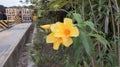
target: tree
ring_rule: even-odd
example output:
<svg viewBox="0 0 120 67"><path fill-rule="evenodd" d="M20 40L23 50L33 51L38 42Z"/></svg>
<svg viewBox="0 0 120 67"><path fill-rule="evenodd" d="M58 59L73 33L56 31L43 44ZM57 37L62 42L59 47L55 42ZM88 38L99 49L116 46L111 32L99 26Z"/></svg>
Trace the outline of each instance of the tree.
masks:
<svg viewBox="0 0 120 67"><path fill-rule="evenodd" d="M0 5L0 10L1 12L5 12L6 7L5 7L2 5Z"/></svg>

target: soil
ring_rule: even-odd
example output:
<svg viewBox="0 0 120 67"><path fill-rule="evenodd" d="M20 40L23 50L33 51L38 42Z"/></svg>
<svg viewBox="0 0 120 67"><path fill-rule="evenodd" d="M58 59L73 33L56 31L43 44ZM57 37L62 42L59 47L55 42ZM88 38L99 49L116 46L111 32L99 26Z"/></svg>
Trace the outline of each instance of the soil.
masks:
<svg viewBox="0 0 120 67"><path fill-rule="evenodd" d="M15 67L27 67L28 63L27 63L29 58L29 54L27 50L27 46L24 45L22 50L21 51L20 57L17 63L17 66Z"/></svg>

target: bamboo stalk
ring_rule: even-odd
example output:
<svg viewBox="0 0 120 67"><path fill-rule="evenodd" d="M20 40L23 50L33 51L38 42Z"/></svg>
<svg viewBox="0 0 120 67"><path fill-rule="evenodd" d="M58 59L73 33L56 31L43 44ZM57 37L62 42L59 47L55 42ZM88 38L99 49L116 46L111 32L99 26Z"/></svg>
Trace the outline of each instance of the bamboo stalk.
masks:
<svg viewBox="0 0 120 67"><path fill-rule="evenodd" d="M93 17L95 25L96 25L96 20L93 9L92 10L92 5L91 0L88 0L90 5L91 10ZM95 67L96 66L95 63L94 57L95 56L91 57L92 67Z"/></svg>
<svg viewBox="0 0 120 67"><path fill-rule="evenodd" d="M101 52L101 45L102 44L98 43L98 47L99 55ZM102 61L100 67L103 67L103 63Z"/></svg>
<svg viewBox="0 0 120 67"><path fill-rule="evenodd" d="M106 34L108 34L109 26L109 12L108 9L106 13L107 15L105 18L105 29L104 30Z"/></svg>
<svg viewBox="0 0 120 67"><path fill-rule="evenodd" d="M92 5L90 0L89 1L89 2L91 10L94 20L95 26L96 24L96 20L93 9L92 10Z"/></svg>
<svg viewBox="0 0 120 67"><path fill-rule="evenodd" d="M113 14L111 1L109 0L109 5L111 13L111 17L113 28L113 36L115 43L116 41L116 37L115 39L116 34L115 29L115 24Z"/></svg>
<svg viewBox="0 0 120 67"><path fill-rule="evenodd" d="M82 12L83 20L85 20L84 11L84 0L82 0Z"/></svg>
<svg viewBox="0 0 120 67"><path fill-rule="evenodd" d="M94 57L91 57L92 67L96 67Z"/></svg>
<svg viewBox="0 0 120 67"><path fill-rule="evenodd" d="M109 1L109 5L111 13L112 20L113 30L113 35L115 47L114 50L115 48L115 54L117 55L115 60L118 61L119 67L120 67L120 46L116 44L117 40L115 37L116 37L115 24L115 22L113 20L113 14L112 16L113 13L112 8L112 4L110 4L114 1L110 0Z"/></svg>
<svg viewBox="0 0 120 67"><path fill-rule="evenodd" d="M118 29L118 39L120 36L120 21L119 19L117 23L119 23L116 25L118 25L117 29L118 27L117 31ZM118 6L117 1L115 0L115 4L117 8L117 11L119 14L120 10Z"/></svg>
<svg viewBox="0 0 120 67"><path fill-rule="evenodd" d="M120 37L120 20L118 20L117 23L118 27L117 25L118 36L117 34L118 37L118 41ZM120 67L120 44L118 42L118 54L119 60L118 58L119 67ZM119 13L120 11L116 0L114 0L115 2L115 4L117 8L117 12Z"/></svg>
<svg viewBox="0 0 120 67"><path fill-rule="evenodd" d="M73 1L71 0L70 4L71 3L72 10L74 10L74 8Z"/></svg>

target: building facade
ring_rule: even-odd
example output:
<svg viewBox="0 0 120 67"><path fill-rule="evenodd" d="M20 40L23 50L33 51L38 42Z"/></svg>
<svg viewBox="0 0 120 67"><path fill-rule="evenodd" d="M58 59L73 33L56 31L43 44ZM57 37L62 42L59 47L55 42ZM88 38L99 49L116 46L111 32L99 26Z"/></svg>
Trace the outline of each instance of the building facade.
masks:
<svg viewBox="0 0 120 67"><path fill-rule="evenodd" d="M22 23L27 22L32 22L31 15L31 9L25 8L6 8L6 12L7 20L16 20L16 22L24 22Z"/></svg>
<svg viewBox="0 0 120 67"><path fill-rule="evenodd" d="M22 22L32 22L32 19L31 16L32 18L31 13L31 9L26 8L22 8L21 11L22 18Z"/></svg>

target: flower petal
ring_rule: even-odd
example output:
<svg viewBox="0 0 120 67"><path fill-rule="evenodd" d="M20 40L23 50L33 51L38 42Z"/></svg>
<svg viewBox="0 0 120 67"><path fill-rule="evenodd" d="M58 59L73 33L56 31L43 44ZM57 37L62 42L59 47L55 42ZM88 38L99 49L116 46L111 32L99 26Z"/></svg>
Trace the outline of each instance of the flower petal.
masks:
<svg viewBox="0 0 120 67"><path fill-rule="evenodd" d="M51 31L54 32L58 32L60 28L61 30L63 26L63 23L62 22L58 22L56 23L51 25Z"/></svg>
<svg viewBox="0 0 120 67"><path fill-rule="evenodd" d="M48 24L46 25L41 25L40 27L47 30L48 28L49 30L51 25L49 24Z"/></svg>
<svg viewBox="0 0 120 67"><path fill-rule="evenodd" d="M52 24L51 27L51 31L55 33L55 35L54 33L55 37L61 37L65 36L63 33L65 27L63 23L59 22L55 23L57 24Z"/></svg>
<svg viewBox="0 0 120 67"><path fill-rule="evenodd" d="M64 25L68 28L74 27L73 26L72 19L66 18L64 20Z"/></svg>
<svg viewBox="0 0 120 67"><path fill-rule="evenodd" d="M58 40L54 42L53 47L54 50L58 50L61 43L61 40Z"/></svg>
<svg viewBox="0 0 120 67"><path fill-rule="evenodd" d="M64 20L65 27L70 31L70 36L75 36L75 37L79 35L79 29L78 31L77 26L76 28L72 22L72 19L66 18Z"/></svg>
<svg viewBox="0 0 120 67"><path fill-rule="evenodd" d="M79 31L77 27L73 27L71 30L70 36L78 37L77 36L79 35Z"/></svg>
<svg viewBox="0 0 120 67"><path fill-rule="evenodd" d="M73 43L72 38L68 38L64 39L62 43L63 43L64 46L68 47Z"/></svg>
<svg viewBox="0 0 120 67"><path fill-rule="evenodd" d="M48 43L52 43L56 41L56 38L54 37L54 33L50 33L46 38L46 42Z"/></svg>

